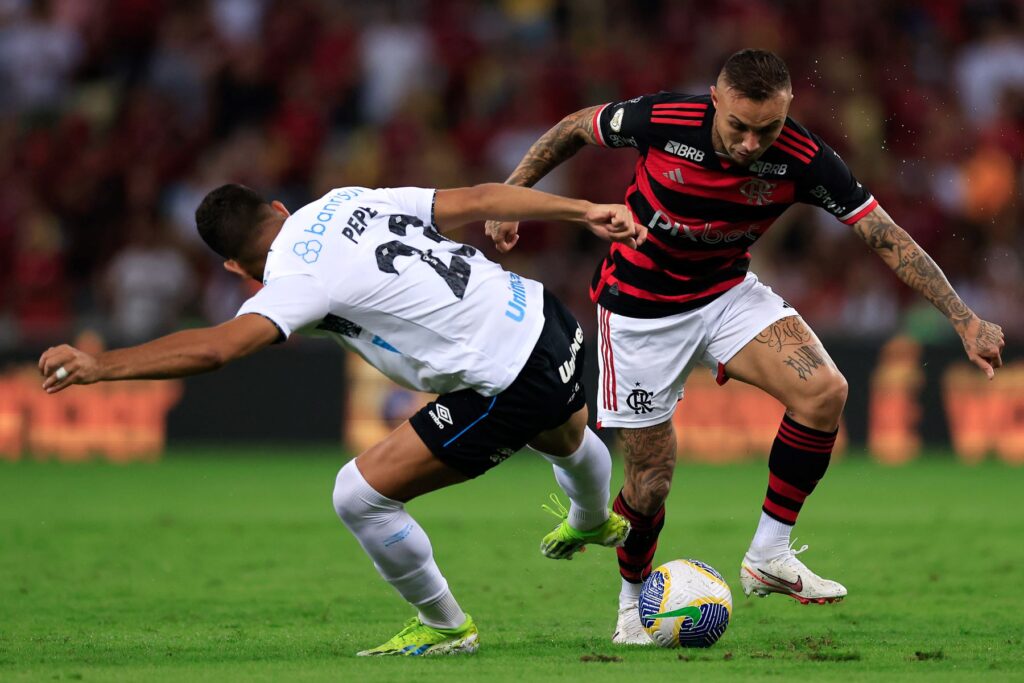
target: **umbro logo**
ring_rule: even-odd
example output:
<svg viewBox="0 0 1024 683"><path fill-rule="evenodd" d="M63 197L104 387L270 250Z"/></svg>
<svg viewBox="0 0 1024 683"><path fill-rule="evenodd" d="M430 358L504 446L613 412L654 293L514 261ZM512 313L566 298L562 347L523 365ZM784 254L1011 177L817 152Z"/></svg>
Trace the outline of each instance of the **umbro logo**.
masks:
<svg viewBox="0 0 1024 683"><path fill-rule="evenodd" d="M443 405L435 403L435 409L428 411L428 413L435 424L439 429L443 430L445 423L449 425L453 425L453 422L450 411Z"/></svg>
<svg viewBox="0 0 1024 683"><path fill-rule="evenodd" d="M680 168L678 167L670 171L663 172L662 175L670 181L680 184L684 184L684 179Z"/></svg>

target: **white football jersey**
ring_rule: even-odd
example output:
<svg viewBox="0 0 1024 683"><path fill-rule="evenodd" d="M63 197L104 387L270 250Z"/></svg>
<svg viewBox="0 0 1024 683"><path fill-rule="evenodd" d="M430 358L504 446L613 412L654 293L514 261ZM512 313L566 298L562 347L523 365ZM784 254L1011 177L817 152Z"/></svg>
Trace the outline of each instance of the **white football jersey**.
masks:
<svg viewBox="0 0 1024 683"><path fill-rule="evenodd" d="M354 351L394 381L409 388L439 394L469 388L490 397L508 388L525 364L540 335L543 324L543 288L539 283L506 271L483 256L478 249L444 238L433 225L434 190L417 188L379 189L349 187L335 189L287 218L268 255L264 275L264 287L240 308L238 315L257 313L273 321L285 337L295 332L327 335Z"/></svg>

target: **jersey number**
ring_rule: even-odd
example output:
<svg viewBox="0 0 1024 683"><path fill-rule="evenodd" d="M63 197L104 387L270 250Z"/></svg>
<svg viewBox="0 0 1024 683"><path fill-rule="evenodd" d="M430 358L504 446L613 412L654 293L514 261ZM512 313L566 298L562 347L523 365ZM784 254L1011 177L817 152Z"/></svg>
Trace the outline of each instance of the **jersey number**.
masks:
<svg viewBox="0 0 1024 683"><path fill-rule="evenodd" d="M382 272L395 274L399 273L393 264L398 257L417 257L431 267L445 282L457 298L462 299L465 293L471 272L471 265L462 257L473 257L476 253L476 249L467 245L463 245L451 252L450 265L446 266L430 249L423 251L398 240L394 240L378 245L375 252L378 267ZM433 225L426 225L417 217L405 215L393 215L389 221L389 228L392 233L405 238L409 227L421 228L424 236L438 244L451 241L439 233Z"/></svg>

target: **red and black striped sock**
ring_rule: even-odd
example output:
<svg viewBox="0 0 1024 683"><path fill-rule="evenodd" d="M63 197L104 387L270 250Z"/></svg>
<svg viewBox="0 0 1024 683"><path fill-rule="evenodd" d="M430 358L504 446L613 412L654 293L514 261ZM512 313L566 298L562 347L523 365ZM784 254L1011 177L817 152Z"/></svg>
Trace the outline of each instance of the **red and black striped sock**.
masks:
<svg viewBox="0 0 1024 683"><path fill-rule="evenodd" d="M785 415L771 450L769 461L769 483L762 509L767 515L784 524L794 525L803 504L827 470L838 430L826 432L803 426Z"/></svg>
<svg viewBox="0 0 1024 683"><path fill-rule="evenodd" d="M634 510L626 503L621 490L613 503L613 510L630 521L631 529L623 545L617 549L619 568L622 578L631 583L640 583L652 572L652 561L657 548L658 538L664 524L665 507L661 506L653 516L646 516Z"/></svg>

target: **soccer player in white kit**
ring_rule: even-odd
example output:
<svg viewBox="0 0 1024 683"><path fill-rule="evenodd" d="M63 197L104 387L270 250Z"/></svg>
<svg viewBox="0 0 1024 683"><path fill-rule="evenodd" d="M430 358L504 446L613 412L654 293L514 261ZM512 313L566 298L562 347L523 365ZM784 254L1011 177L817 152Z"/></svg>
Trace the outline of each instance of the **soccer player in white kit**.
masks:
<svg viewBox="0 0 1024 683"><path fill-rule="evenodd" d="M475 652L479 644L478 627L462 610L433 559L430 541L403 504L419 495L478 476L528 444L553 464L556 479L571 501L561 523L542 540L541 552L556 559L570 556L588 543L620 546L630 529L625 519L608 509L611 466L608 450L589 428L582 384L583 334L574 318L541 284L502 269L474 248L443 237L441 231L483 219L577 221L603 238L635 246L646 237L623 205L598 205L498 183L449 190L338 188L290 215L286 208L241 185L225 185L209 193L195 213L199 232L232 272L261 281L265 286L243 305L235 319L214 327L181 331L138 346L91 355L67 345L47 349L38 361L46 392L55 393L75 384L131 379L180 377L212 370L299 332L325 335L357 353L390 378L407 387L440 395L387 437L341 468L332 497L338 516L359 541L381 575L419 612L395 637L359 655L425 655Z"/></svg>

